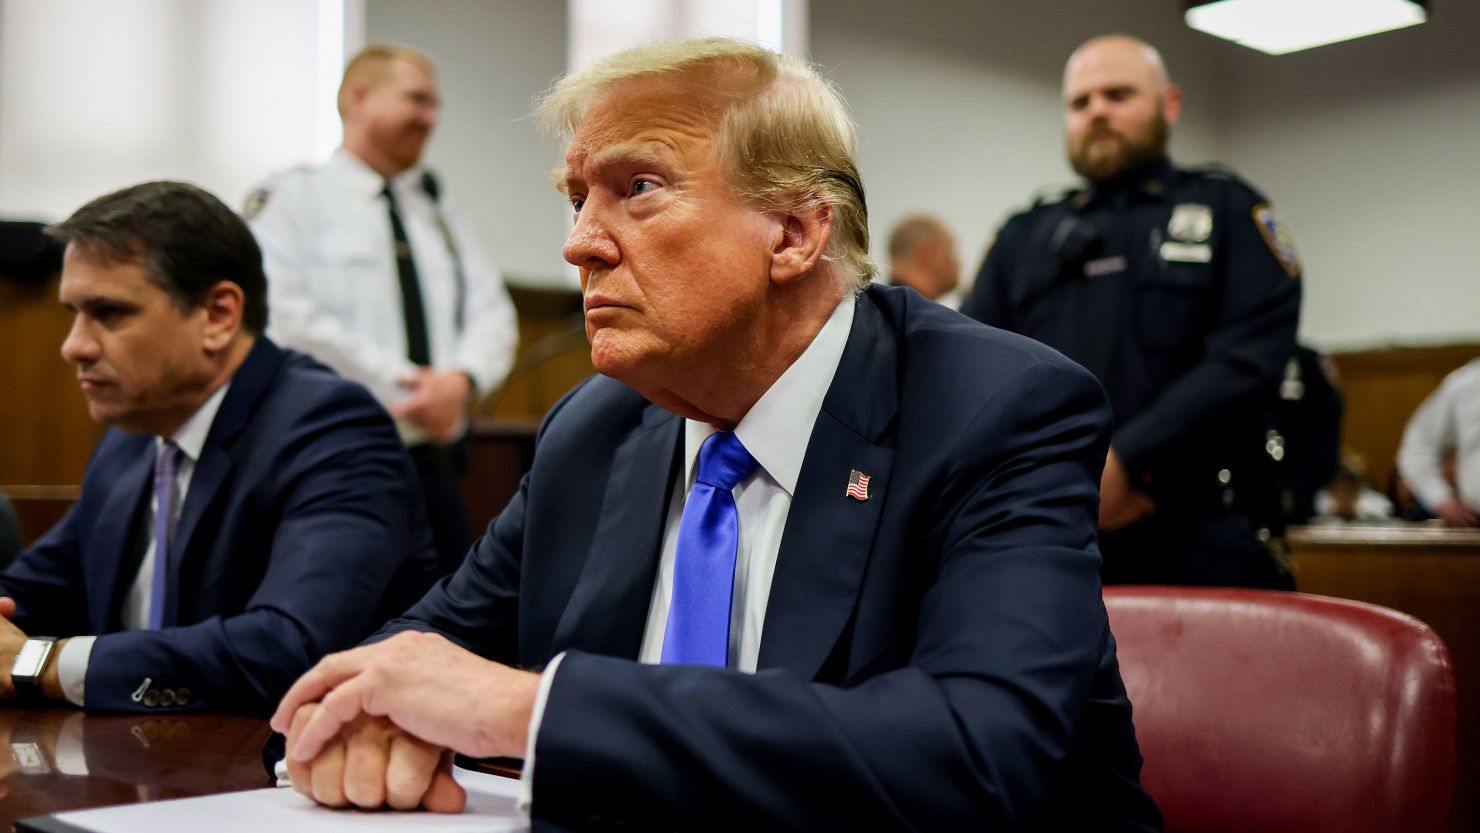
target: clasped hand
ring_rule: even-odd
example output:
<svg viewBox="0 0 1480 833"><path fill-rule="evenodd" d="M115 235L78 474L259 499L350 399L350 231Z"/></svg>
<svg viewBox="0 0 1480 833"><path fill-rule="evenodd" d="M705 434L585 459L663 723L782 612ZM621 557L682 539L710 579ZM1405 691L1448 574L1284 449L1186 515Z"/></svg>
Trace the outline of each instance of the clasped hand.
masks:
<svg viewBox="0 0 1480 833"><path fill-rule="evenodd" d="M464 423L467 406L473 392L469 378L460 371L440 371L421 367L415 374L402 382L401 386L411 391L411 396L403 403L391 410L392 417L399 419L408 419L426 431L439 443L455 440Z"/></svg>
<svg viewBox="0 0 1480 833"><path fill-rule="evenodd" d="M383 641L328 656L295 683L272 718L272 728L287 735L287 766L295 790L323 805L461 812L466 802L465 792L451 777L451 754L455 752L475 757L524 756L529 722L539 684L539 675L483 659L436 634L403 632Z"/></svg>

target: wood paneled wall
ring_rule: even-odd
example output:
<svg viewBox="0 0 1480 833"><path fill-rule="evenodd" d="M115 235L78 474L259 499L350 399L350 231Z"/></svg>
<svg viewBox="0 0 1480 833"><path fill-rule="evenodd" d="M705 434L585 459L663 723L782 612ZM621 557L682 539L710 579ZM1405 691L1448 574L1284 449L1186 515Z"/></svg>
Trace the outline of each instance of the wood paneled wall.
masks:
<svg viewBox="0 0 1480 833"><path fill-rule="evenodd" d="M581 294L573 290L545 290L512 286L509 291L518 313L520 337L518 356L504 386L474 408L474 417L487 417L499 420L538 420L566 393L578 383L595 372L590 360L589 345L585 336Z"/></svg>
<svg viewBox="0 0 1480 833"><path fill-rule="evenodd" d="M69 329L72 316L57 302L58 279L40 282L18 282L0 278L0 485L79 484L87 461L104 430L90 419L73 368L60 358L59 349Z"/></svg>

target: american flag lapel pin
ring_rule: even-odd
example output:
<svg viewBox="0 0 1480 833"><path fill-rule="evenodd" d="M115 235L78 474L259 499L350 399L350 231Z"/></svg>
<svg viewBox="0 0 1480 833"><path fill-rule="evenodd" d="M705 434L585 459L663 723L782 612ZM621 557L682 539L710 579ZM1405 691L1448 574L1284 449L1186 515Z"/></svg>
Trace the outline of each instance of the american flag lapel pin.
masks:
<svg viewBox="0 0 1480 833"><path fill-rule="evenodd" d="M855 469L850 470L848 485L846 491L846 497L852 498L859 501L866 501L869 497L869 486L870 476Z"/></svg>

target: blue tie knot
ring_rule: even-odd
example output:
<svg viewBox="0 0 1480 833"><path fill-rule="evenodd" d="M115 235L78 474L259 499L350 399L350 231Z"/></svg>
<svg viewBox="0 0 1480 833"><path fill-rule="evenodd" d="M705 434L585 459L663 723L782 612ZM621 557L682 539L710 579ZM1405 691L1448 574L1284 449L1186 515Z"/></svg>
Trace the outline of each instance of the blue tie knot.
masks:
<svg viewBox="0 0 1480 833"><path fill-rule="evenodd" d="M733 432L717 432L705 440L700 449L696 480L723 491L730 491L754 469L756 462Z"/></svg>

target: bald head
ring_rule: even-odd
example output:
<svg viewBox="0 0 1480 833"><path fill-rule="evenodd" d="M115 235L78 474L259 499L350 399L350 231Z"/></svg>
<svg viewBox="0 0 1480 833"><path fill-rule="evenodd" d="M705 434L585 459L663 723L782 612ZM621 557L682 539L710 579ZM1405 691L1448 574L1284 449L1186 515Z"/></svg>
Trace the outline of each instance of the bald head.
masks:
<svg viewBox="0 0 1480 833"><path fill-rule="evenodd" d="M1067 91L1069 78L1077 69L1082 71L1084 65L1109 62L1114 63L1133 73L1140 74L1148 88L1159 93L1172 84L1159 51L1145 41L1126 35L1112 34L1095 37L1081 44L1070 56L1065 66L1065 87Z"/></svg>
<svg viewBox="0 0 1480 833"><path fill-rule="evenodd" d="M942 221L932 216L920 214L906 217L894 229L889 238L890 269L893 283L913 288L929 299L934 300L958 287L960 266L952 233Z"/></svg>
<svg viewBox="0 0 1480 833"><path fill-rule="evenodd" d="M1066 145L1070 163L1080 175L1093 182L1105 182L1154 163L1165 155L1171 127L1180 118L1180 90L1172 84L1159 53L1146 42L1124 35L1107 35L1088 40L1073 52L1065 66L1063 88L1066 118Z"/></svg>

